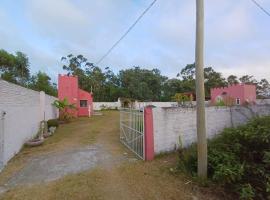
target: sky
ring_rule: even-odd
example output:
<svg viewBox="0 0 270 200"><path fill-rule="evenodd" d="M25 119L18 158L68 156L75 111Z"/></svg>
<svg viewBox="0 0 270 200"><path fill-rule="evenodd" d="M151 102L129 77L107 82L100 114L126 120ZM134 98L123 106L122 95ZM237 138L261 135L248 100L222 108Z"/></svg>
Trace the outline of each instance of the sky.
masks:
<svg viewBox="0 0 270 200"><path fill-rule="evenodd" d="M0 0L0 48L12 53L21 51L28 55L31 65L31 72L44 71L50 75L55 82L59 73L65 73L62 69L61 57L71 53L75 55L82 54L91 62L96 63L120 37L153 0L19 0L15 1L7 0ZM194 62L195 53L195 0L158 0L135 27L108 56L98 65L103 69L109 66L116 74L119 70L136 66L140 66L148 69L159 68L162 74L172 78L187 64ZM258 79L265 78L270 79L270 17L264 13L250 0L205 0L205 66L211 66L217 71L221 72L226 77L231 74L239 76L248 74L253 75ZM270 0L256 0L266 9L270 11Z"/></svg>

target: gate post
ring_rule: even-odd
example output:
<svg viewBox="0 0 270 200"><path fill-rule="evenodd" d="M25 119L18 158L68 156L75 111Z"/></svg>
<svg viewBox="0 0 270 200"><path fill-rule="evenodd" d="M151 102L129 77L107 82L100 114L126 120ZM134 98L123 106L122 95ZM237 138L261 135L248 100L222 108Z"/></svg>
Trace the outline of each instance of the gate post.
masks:
<svg viewBox="0 0 270 200"><path fill-rule="evenodd" d="M144 146L145 152L145 159L146 161L153 160L154 158L154 142L153 125L153 116L152 107L150 106L148 106L144 108L144 134L145 148Z"/></svg>

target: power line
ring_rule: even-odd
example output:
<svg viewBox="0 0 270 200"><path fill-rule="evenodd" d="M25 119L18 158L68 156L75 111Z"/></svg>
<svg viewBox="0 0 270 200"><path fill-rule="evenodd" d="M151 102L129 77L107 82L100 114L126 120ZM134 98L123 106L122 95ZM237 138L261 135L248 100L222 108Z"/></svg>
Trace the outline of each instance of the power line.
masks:
<svg viewBox="0 0 270 200"><path fill-rule="evenodd" d="M270 11L269 13L266 9L262 8L264 7L262 6L255 0L250 0L258 7L266 14L270 17Z"/></svg>
<svg viewBox="0 0 270 200"><path fill-rule="evenodd" d="M156 2L158 0L154 0L142 13L135 21L127 30L120 38L120 39L116 41L108 51L95 63L98 64L106 57L110 54L110 53L125 37L135 26L140 20L150 9Z"/></svg>

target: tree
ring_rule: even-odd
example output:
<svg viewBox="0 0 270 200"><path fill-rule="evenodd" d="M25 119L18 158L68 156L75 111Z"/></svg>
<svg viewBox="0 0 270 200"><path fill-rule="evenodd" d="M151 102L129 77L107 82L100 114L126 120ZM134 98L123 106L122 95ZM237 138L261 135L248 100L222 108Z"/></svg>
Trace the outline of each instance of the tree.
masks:
<svg viewBox="0 0 270 200"><path fill-rule="evenodd" d="M25 86L27 82L30 77L29 62L28 58L24 53L20 52L16 52L16 54L14 55L9 53L4 50L0 50L0 72L1 78L7 81L19 84Z"/></svg>
<svg viewBox="0 0 270 200"><path fill-rule="evenodd" d="M211 67L207 67L204 69L205 85L205 93L206 97L210 97L210 92L211 88L219 87L223 87L227 85L226 82L225 78L223 78L221 73L217 72Z"/></svg>
<svg viewBox="0 0 270 200"><path fill-rule="evenodd" d="M206 67L205 69L204 67L205 86L205 94L206 96L210 96L210 89L215 87L219 87L226 86L226 80L223 78L221 73L217 72L211 67ZM182 92L195 92L195 64L187 64L186 67L181 70L180 74L178 74L182 79L182 86L184 91Z"/></svg>
<svg viewBox="0 0 270 200"><path fill-rule="evenodd" d="M227 81L228 85L238 84L239 82L237 76L233 75L229 75L231 76L228 76Z"/></svg>
<svg viewBox="0 0 270 200"><path fill-rule="evenodd" d="M29 67L30 65L28 57L24 53L20 52L16 52L15 61L15 75L17 78L17 82L22 85L25 85L28 80L30 77L30 71Z"/></svg>
<svg viewBox="0 0 270 200"><path fill-rule="evenodd" d="M239 79L241 83L246 84L257 84L258 83L256 79L253 77L255 76L245 75L239 78Z"/></svg>
<svg viewBox="0 0 270 200"><path fill-rule="evenodd" d="M57 91L56 84L54 84L51 82L51 78L45 73L40 71L36 74L31 76L28 87L30 88L37 91L44 91L46 94L54 96L57 96Z"/></svg>
<svg viewBox="0 0 270 200"><path fill-rule="evenodd" d="M270 86L269 82L265 79L261 79L261 80L257 85L257 94L259 98L266 98L270 97Z"/></svg>
<svg viewBox="0 0 270 200"><path fill-rule="evenodd" d="M124 97L127 97L143 101L160 101L162 92L162 87L164 83L167 78L161 75L159 70L157 69L150 70L144 69L139 68L141 67L135 67L133 68L119 71L119 76L120 86L122 89Z"/></svg>

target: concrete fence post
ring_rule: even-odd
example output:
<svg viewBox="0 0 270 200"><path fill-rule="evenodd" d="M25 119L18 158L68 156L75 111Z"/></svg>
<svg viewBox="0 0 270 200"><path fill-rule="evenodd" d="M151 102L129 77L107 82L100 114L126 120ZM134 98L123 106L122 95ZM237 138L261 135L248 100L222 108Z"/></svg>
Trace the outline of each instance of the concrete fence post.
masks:
<svg viewBox="0 0 270 200"><path fill-rule="evenodd" d="M145 159L146 161L153 160L154 158L154 141L153 124L153 116L152 107L149 106L144 108L144 130L145 148Z"/></svg>
<svg viewBox="0 0 270 200"><path fill-rule="evenodd" d="M41 121L46 119L45 112L45 92L44 91L40 91L40 121Z"/></svg>

